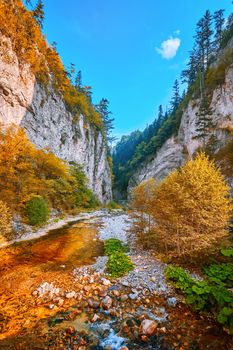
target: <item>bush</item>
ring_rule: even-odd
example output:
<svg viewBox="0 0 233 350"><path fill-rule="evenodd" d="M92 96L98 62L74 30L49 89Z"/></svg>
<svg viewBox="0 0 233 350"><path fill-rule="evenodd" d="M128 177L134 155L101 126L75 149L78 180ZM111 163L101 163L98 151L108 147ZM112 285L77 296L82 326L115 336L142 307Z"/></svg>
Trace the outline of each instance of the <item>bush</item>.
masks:
<svg viewBox="0 0 233 350"><path fill-rule="evenodd" d="M122 242L120 240L112 238L106 240L104 244L104 251L107 256L114 254L117 252L121 252L122 253L127 252L128 248L127 245L122 244Z"/></svg>
<svg viewBox="0 0 233 350"><path fill-rule="evenodd" d="M107 266L107 270L111 277L115 278L120 277L126 274L130 271L133 270L133 265L129 257L125 254L121 252L115 252L114 254L110 255L108 261Z"/></svg>
<svg viewBox="0 0 233 350"><path fill-rule="evenodd" d="M8 208L5 203L0 200L0 235L4 236L6 239L9 236L12 230L12 226L11 224L12 218Z"/></svg>
<svg viewBox="0 0 233 350"><path fill-rule="evenodd" d="M165 271L165 275L167 279L171 281L174 286L185 294L187 304L193 305L193 307L197 310L211 311L219 323L220 323L229 328L231 333L233 330L233 296L231 292L227 290L224 286L215 284L216 280L212 280L211 283L204 281L198 281L194 279L183 269L179 267L172 266L168 266Z"/></svg>
<svg viewBox="0 0 233 350"><path fill-rule="evenodd" d="M38 225L42 224L46 222L49 216L50 212L47 202L40 196L34 196L27 202L26 207L26 211L29 222L32 225Z"/></svg>
<svg viewBox="0 0 233 350"><path fill-rule="evenodd" d="M119 209L121 209L121 206L114 201L111 201L107 203L106 208L110 210Z"/></svg>
<svg viewBox="0 0 233 350"><path fill-rule="evenodd" d="M212 264L209 266L204 268L203 271L210 281L220 285L224 285L230 288L233 288L233 264L231 263L224 263L220 264Z"/></svg>
<svg viewBox="0 0 233 350"><path fill-rule="evenodd" d="M231 248L225 248L221 249L221 252L223 256L229 257L233 257L233 248L229 247Z"/></svg>

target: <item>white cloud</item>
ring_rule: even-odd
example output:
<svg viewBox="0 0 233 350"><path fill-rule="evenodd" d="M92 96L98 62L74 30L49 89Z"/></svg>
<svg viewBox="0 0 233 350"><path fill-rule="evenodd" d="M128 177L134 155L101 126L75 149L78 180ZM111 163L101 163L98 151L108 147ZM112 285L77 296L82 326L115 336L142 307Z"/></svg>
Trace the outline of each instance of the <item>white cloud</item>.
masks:
<svg viewBox="0 0 233 350"><path fill-rule="evenodd" d="M170 38L162 42L160 48L156 48L156 51L164 58L168 60L174 58L181 44L181 42L180 38L174 38L171 36Z"/></svg>

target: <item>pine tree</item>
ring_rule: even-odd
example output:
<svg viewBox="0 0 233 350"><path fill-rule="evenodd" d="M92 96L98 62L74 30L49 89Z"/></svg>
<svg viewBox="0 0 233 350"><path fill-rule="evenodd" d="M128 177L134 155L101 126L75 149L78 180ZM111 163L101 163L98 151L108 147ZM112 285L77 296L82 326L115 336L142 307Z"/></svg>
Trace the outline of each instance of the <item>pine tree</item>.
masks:
<svg viewBox="0 0 233 350"><path fill-rule="evenodd" d="M114 128L113 126L114 118L110 118L110 115L113 113L109 111L109 102L107 99L103 98L102 98L98 105L96 105L96 109L98 113L100 113L101 116L103 121L107 142L112 143L115 139L116 138L112 136L111 133Z"/></svg>
<svg viewBox="0 0 233 350"><path fill-rule="evenodd" d="M181 98L180 100L179 84L178 80L176 79L173 86L173 95L170 103L171 105L171 111L172 113L176 112L177 109L179 105Z"/></svg>
<svg viewBox="0 0 233 350"><path fill-rule="evenodd" d="M75 87L77 90L81 89L82 85L82 74L81 70L79 70L76 76L75 81Z"/></svg>
<svg viewBox="0 0 233 350"><path fill-rule="evenodd" d="M212 22L213 18L209 10L208 9L205 13L203 20L204 18L204 43L206 67L208 67L210 59L210 56L212 52L212 37L213 33L212 26Z"/></svg>
<svg viewBox="0 0 233 350"><path fill-rule="evenodd" d="M34 10L33 11L33 17L34 17L41 28L43 27L44 15L44 5L42 1L43 0L38 0L38 2Z"/></svg>
<svg viewBox="0 0 233 350"><path fill-rule="evenodd" d="M226 10L220 9L214 13L214 17L215 33L215 48L218 50L220 47L222 40L223 36L224 24L225 21L224 16L224 11Z"/></svg>
<svg viewBox="0 0 233 350"><path fill-rule="evenodd" d="M206 146L206 138L209 134L212 128L214 127L212 119L213 111L211 107L209 106L208 99L205 97L204 97L201 102L200 108L198 112L196 114L198 118L196 122L196 129L198 133L198 138L202 138L203 139L203 143L204 149Z"/></svg>
<svg viewBox="0 0 233 350"><path fill-rule="evenodd" d="M164 116L163 109L162 105L160 105L158 111L157 123L156 124L158 129L160 128L164 120Z"/></svg>

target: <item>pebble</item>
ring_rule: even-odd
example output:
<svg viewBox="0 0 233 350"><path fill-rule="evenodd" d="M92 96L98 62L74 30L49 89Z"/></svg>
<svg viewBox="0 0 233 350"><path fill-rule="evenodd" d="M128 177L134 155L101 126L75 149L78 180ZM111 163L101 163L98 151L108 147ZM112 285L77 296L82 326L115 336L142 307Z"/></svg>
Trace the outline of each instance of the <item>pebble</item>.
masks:
<svg viewBox="0 0 233 350"><path fill-rule="evenodd" d="M109 310L111 308L112 304L113 301L112 301L111 297L107 296L102 300L102 301L101 305L104 310Z"/></svg>
<svg viewBox="0 0 233 350"><path fill-rule="evenodd" d="M158 323L152 320L146 319L142 321L139 329L139 333L143 335L145 335L149 337L155 334L157 329Z"/></svg>
<svg viewBox="0 0 233 350"><path fill-rule="evenodd" d="M102 284L105 286L110 286L111 285L111 281L105 278L102 278Z"/></svg>
<svg viewBox="0 0 233 350"><path fill-rule="evenodd" d="M71 291L71 292L66 293L65 297L68 299L76 298L77 295L75 291Z"/></svg>

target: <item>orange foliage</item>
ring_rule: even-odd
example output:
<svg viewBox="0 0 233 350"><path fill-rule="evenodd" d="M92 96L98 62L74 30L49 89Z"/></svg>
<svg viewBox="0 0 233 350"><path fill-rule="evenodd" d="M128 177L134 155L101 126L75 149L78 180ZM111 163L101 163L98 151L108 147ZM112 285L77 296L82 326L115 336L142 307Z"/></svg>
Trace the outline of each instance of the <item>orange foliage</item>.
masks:
<svg viewBox="0 0 233 350"><path fill-rule="evenodd" d="M88 121L100 128L102 127L102 121L100 116L95 110L87 96L83 91L78 90L73 87L71 82L67 75L63 64L56 50L52 47L48 45L45 37L41 32L40 27L33 16L33 12L26 9L21 0L1 0L0 5L0 33L6 37L11 39L12 47L16 53L20 64L28 64L34 75L44 84L51 84L60 93L61 93L67 105L75 111L81 113L88 118ZM7 58L7 48L4 53Z"/></svg>
<svg viewBox="0 0 233 350"><path fill-rule="evenodd" d="M48 200L53 207L64 209L68 209L74 207L74 195L75 179L69 174L69 170L66 164L49 151L36 149L34 145L29 140L23 130L15 126L12 126L5 130L0 130L0 194L1 200L5 202L11 210L22 210L26 202L34 195L39 195Z"/></svg>

